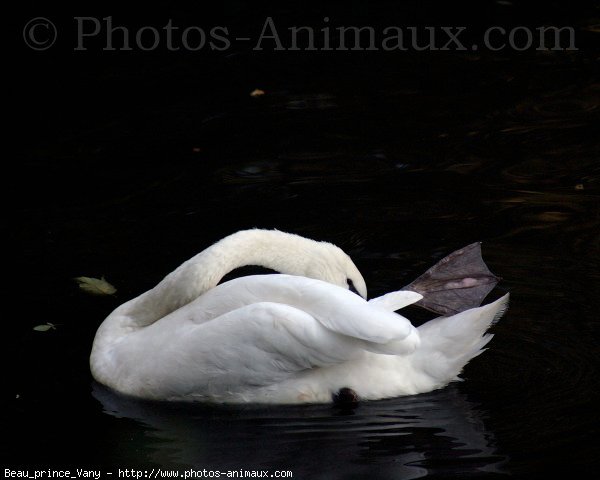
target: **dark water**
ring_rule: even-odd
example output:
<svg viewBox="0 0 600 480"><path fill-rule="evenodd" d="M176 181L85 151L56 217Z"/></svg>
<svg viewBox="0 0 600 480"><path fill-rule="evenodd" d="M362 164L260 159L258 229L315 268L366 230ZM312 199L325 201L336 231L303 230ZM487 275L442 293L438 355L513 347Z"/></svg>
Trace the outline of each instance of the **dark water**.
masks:
<svg viewBox="0 0 600 480"><path fill-rule="evenodd" d="M462 25L460 19L485 27L497 21L577 25L582 48L576 52L476 53L471 52L330 54L254 52L240 46L223 55L93 53L78 56L59 43L56 51L34 55L21 47L26 61L15 74L24 108L15 117L19 175L5 187L15 221L5 235L15 242L12 285L7 302L18 306L17 316L5 319L5 350L8 354L2 466L49 468L140 468L292 470L295 478L472 478L514 475L528 478L590 474L598 468L598 393L600 170L598 143L599 98L593 13L556 3L546 8L486 2L484 6L439 10L411 5L378 9L355 5L307 10L299 18L307 21L334 12L348 23L362 19L400 23L431 18L440 24ZM511 305L487 351L466 367L462 382L424 395L361 404L350 412L327 406L269 407L220 407L169 405L135 402L115 396L92 382L87 363L95 329L114 307L151 287L178 264L226 234L248 227L277 228L336 243L350 254L363 273L372 296L402 286L454 249L481 239L488 266L504 279L496 293L511 291ZM79 291L71 278L81 275L104 276L119 289L115 298L90 297ZM235 2L227 14L243 30L271 13ZM48 321L57 325L56 330L36 333L31 327ZM279 6L272 10L288 21L295 19L292 10ZM170 13L139 19L163 23ZM406 314L421 322L427 315L413 309ZM255 87L268 92L258 99L248 95Z"/></svg>

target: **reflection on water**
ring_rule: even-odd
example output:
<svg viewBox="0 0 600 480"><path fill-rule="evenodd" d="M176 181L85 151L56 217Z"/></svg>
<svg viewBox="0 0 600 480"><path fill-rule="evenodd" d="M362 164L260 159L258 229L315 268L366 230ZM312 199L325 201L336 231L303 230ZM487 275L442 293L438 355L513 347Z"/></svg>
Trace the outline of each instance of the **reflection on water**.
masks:
<svg viewBox="0 0 600 480"><path fill-rule="evenodd" d="M350 475L360 477L368 474L370 478L418 478L431 474L503 473L504 457L496 452L493 432L486 429L484 422L485 412L482 407L469 400L454 386L429 394L383 401L365 403L350 411L337 410L331 406L249 407L186 405L139 401L123 397L95 383L92 394L102 405L105 412L116 417L133 419L142 424L148 436L160 441L155 444L149 443L147 457L137 460L165 466L222 469L291 469L295 478L346 478Z"/></svg>

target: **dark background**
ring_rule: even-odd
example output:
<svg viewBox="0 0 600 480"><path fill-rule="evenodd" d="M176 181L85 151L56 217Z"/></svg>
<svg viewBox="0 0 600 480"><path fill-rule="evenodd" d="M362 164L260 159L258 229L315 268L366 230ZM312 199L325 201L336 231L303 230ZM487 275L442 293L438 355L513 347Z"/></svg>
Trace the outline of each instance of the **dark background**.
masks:
<svg viewBox="0 0 600 480"><path fill-rule="evenodd" d="M9 18L10 54L5 61L7 140L5 185L6 237L10 241L6 323L7 397L4 465L50 467L190 465L175 454L177 443L153 438L191 417L212 430L192 427L181 436L215 441L194 460L224 467L238 465L233 458L291 467L302 477L349 478L361 469L381 478L416 475L409 463L436 477L495 475L494 471L533 477L557 472L566 475L592 472L597 461L598 224L598 9L573 2L330 2L296 5L238 2L165 8L109 6L56 10L29 2ZM159 412L169 427L149 427L151 415L114 406L124 419L109 417L107 404L92 397L87 359L96 327L115 306L151 287L182 261L232 231L252 227L277 228L337 243L354 257L373 295L404 285L450 250L483 239L485 258L513 295L510 313L499 325L489 351L466 368L467 381L419 400L386 401L365 406L353 416L358 435L329 407L262 411L212 410ZM101 41L89 42L89 52L75 52L75 16L113 17L113 23L134 29L149 25L227 26L234 36L258 36L266 17L272 16L280 33L289 25L322 26L327 15L331 26L467 26L462 42L478 41L489 26L573 26L578 51L560 52L296 52L252 51L253 43L234 42L226 52L151 51L105 52ZM450 416L473 412L488 446L472 459L453 444L441 442L426 402ZM396 441L375 435L376 449L361 428L414 407L423 420ZM22 26L38 15L54 21L60 36L48 51L34 52L23 43ZM106 276L118 289L117 298L89 298L76 289L73 276ZM306 438L296 431L298 418L308 418L328 434ZM34 332L31 327L47 322L58 324L57 331ZM425 460L407 462L405 452L423 452ZM487 474L482 465L499 463L503 466ZM257 87L267 93L258 99L248 94Z"/></svg>

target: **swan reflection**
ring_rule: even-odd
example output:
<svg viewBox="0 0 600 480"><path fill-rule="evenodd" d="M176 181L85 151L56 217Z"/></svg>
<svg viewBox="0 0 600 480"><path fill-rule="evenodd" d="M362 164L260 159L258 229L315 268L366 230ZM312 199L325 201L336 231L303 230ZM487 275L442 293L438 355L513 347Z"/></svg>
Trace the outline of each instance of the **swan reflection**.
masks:
<svg viewBox="0 0 600 480"><path fill-rule="evenodd" d="M429 475L497 474L506 473L503 468L506 458L496 452L494 434L485 428L482 408L471 400L454 384L442 390L420 395L359 404L357 408L345 410L326 405L278 406L222 406L142 401L122 396L94 382L92 395L102 404L104 412L114 417L131 419L140 423L148 440L140 449L136 448L138 465L153 464L181 469L186 468L220 470L291 470L295 478L346 478L368 474L369 478L419 478Z"/></svg>

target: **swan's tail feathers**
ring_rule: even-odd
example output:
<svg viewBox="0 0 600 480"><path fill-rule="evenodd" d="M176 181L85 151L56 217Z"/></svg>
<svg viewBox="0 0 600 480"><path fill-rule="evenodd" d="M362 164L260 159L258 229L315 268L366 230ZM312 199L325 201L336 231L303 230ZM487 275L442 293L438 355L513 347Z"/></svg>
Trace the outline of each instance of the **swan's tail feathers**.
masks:
<svg viewBox="0 0 600 480"><path fill-rule="evenodd" d="M425 297L416 304L441 315L452 315L479 306L488 293L493 289L500 279L489 270L481 255L481 244L477 242L467 246L448 255L403 289L418 292Z"/></svg>
<svg viewBox="0 0 600 480"><path fill-rule="evenodd" d="M415 368L425 373L440 387L457 378L464 367L471 359L483 352L486 345L492 339L493 335L486 332L490 326L497 322L504 314L508 306L509 295L507 294L501 298L487 305L462 312L452 316L438 318L421 325L418 329L421 340L421 344L413 359Z"/></svg>

